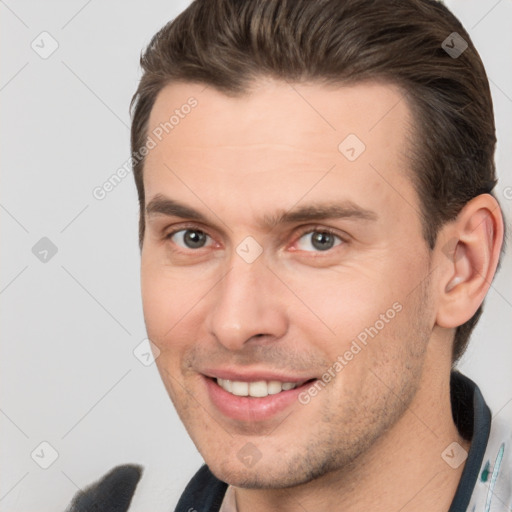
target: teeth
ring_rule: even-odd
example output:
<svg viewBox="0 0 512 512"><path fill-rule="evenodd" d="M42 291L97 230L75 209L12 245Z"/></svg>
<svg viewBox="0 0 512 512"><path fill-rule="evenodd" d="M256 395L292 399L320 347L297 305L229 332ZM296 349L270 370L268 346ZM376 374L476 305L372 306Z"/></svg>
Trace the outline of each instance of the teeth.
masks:
<svg viewBox="0 0 512 512"><path fill-rule="evenodd" d="M277 381L271 381L267 383L267 391L269 395L276 394L282 391L282 387L281 382Z"/></svg>
<svg viewBox="0 0 512 512"><path fill-rule="evenodd" d="M268 391L267 384L265 381L260 381L256 382L252 382L249 384L248 395L254 397L264 397L268 395Z"/></svg>
<svg viewBox="0 0 512 512"><path fill-rule="evenodd" d="M234 381L223 379L217 379L218 385L227 391L237 396L266 397L267 395L271 395L279 393L283 391L291 390L303 383L295 383L275 381L262 381L250 382Z"/></svg>
<svg viewBox="0 0 512 512"><path fill-rule="evenodd" d="M246 382L234 381L231 383L232 387L231 393L238 396L247 396L249 392L249 384Z"/></svg>

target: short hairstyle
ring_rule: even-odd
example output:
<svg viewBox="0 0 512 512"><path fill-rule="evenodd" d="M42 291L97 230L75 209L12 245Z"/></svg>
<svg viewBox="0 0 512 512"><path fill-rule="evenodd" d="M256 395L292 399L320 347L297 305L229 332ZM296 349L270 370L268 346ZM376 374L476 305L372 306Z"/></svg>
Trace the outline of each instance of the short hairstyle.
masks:
<svg viewBox="0 0 512 512"><path fill-rule="evenodd" d="M455 16L437 0L195 0L190 6L156 33L141 56L142 76L130 106L132 115L131 138L132 155L146 144L149 117L158 93L167 85L178 81L205 84L231 96L247 94L256 78L267 77L288 81L328 84L353 84L369 80L377 80L398 86L405 96L414 118L414 135L410 144L412 182L419 196L423 235L430 249L434 248L439 228L455 218L466 203L479 194L492 192L496 181L494 155L496 141L492 99L484 66L467 32ZM456 329L451 361L454 366L466 349L470 335L482 313L483 303L471 319ZM133 169L140 207L139 230L139 246L142 250L145 227L143 172L144 158L133 159ZM459 55L449 52L450 48L463 52Z"/></svg>

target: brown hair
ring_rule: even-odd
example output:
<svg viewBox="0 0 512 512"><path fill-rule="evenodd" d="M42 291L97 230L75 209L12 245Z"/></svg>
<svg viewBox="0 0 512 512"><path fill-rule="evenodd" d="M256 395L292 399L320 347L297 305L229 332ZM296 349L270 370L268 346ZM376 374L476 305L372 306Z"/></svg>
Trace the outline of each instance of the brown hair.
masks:
<svg viewBox="0 0 512 512"><path fill-rule="evenodd" d="M313 81L321 83L351 83L377 79L398 85L405 93L415 118L415 134L412 146L412 179L421 201L423 233L430 249L434 247L439 228L448 221L453 220L468 201L481 193L491 193L496 182L494 156L496 140L492 101L484 66L466 31L454 15L439 1L427 0L196 0L175 19L164 26L152 39L141 58L143 74L131 104L132 114L131 141L132 155L146 144L148 119L156 97L163 87L174 81L205 83L229 95L245 94L256 78L266 76L289 81ZM482 312L483 303L473 317L455 331L452 360L454 366L466 348L470 335ZM145 225L143 174L144 158L134 159L133 170L140 204L139 245L142 249ZM453 47L463 49L463 40L469 46L458 56L450 55L447 50ZM463 39L453 39L453 31Z"/></svg>

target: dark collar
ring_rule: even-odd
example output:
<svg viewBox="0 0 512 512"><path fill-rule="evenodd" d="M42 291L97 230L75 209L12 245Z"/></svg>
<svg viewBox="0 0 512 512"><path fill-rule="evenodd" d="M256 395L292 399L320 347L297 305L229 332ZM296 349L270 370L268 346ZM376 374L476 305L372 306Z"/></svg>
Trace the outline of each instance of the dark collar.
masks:
<svg viewBox="0 0 512 512"><path fill-rule="evenodd" d="M452 371L450 383L452 412L453 419L462 437L467 440L471 440L468 456L455 495L448 512L466 512L473 492L483 460L489 437L491 425L491 412L484 399L478 386L470 379L457 371Z"/></svg>

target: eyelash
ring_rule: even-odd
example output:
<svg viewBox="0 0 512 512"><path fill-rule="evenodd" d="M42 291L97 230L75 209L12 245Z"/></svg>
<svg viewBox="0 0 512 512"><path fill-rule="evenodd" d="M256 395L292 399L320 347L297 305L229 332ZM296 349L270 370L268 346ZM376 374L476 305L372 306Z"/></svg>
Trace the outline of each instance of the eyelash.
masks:
<svg viewBox="0 0 512 512"><path fill-rule="evenodd" d="M311 227L307 227L302 230L300 230L296 238L297 243L304 235L313 233L318 232L318 233L327 234L338 238L341 243L325 251L315 251L316 254L322 254L322 252L328 253L333 251L337 247L340 245L345 245L349 240L345 237L340 235L337 231L332 228L321 226L315 226ZM304 252L309 252L308 250Z"/></svg>
<svg viewBox="0 0 512 512"><path fill-rule="evenodd" d="M314 251L318 254L331 252L339 245L343 245L348 243L348 239L332 228L316 225L318 226L308 226L299 231L298 235L296 235L296 242L301 239L304 235L316 232L324 233L338 238L341 242L341 243L325 251ZM205 234L212 239L213 238L207 231L196 225L183 225L166 234L163 239L169 240L178 232L189 230L198 231ZM189 253L189 251L195 252L199 252L201 249L190 249L186 251L181 248L176 252ZM303 251L307 253L312 251Z"/></svg>

